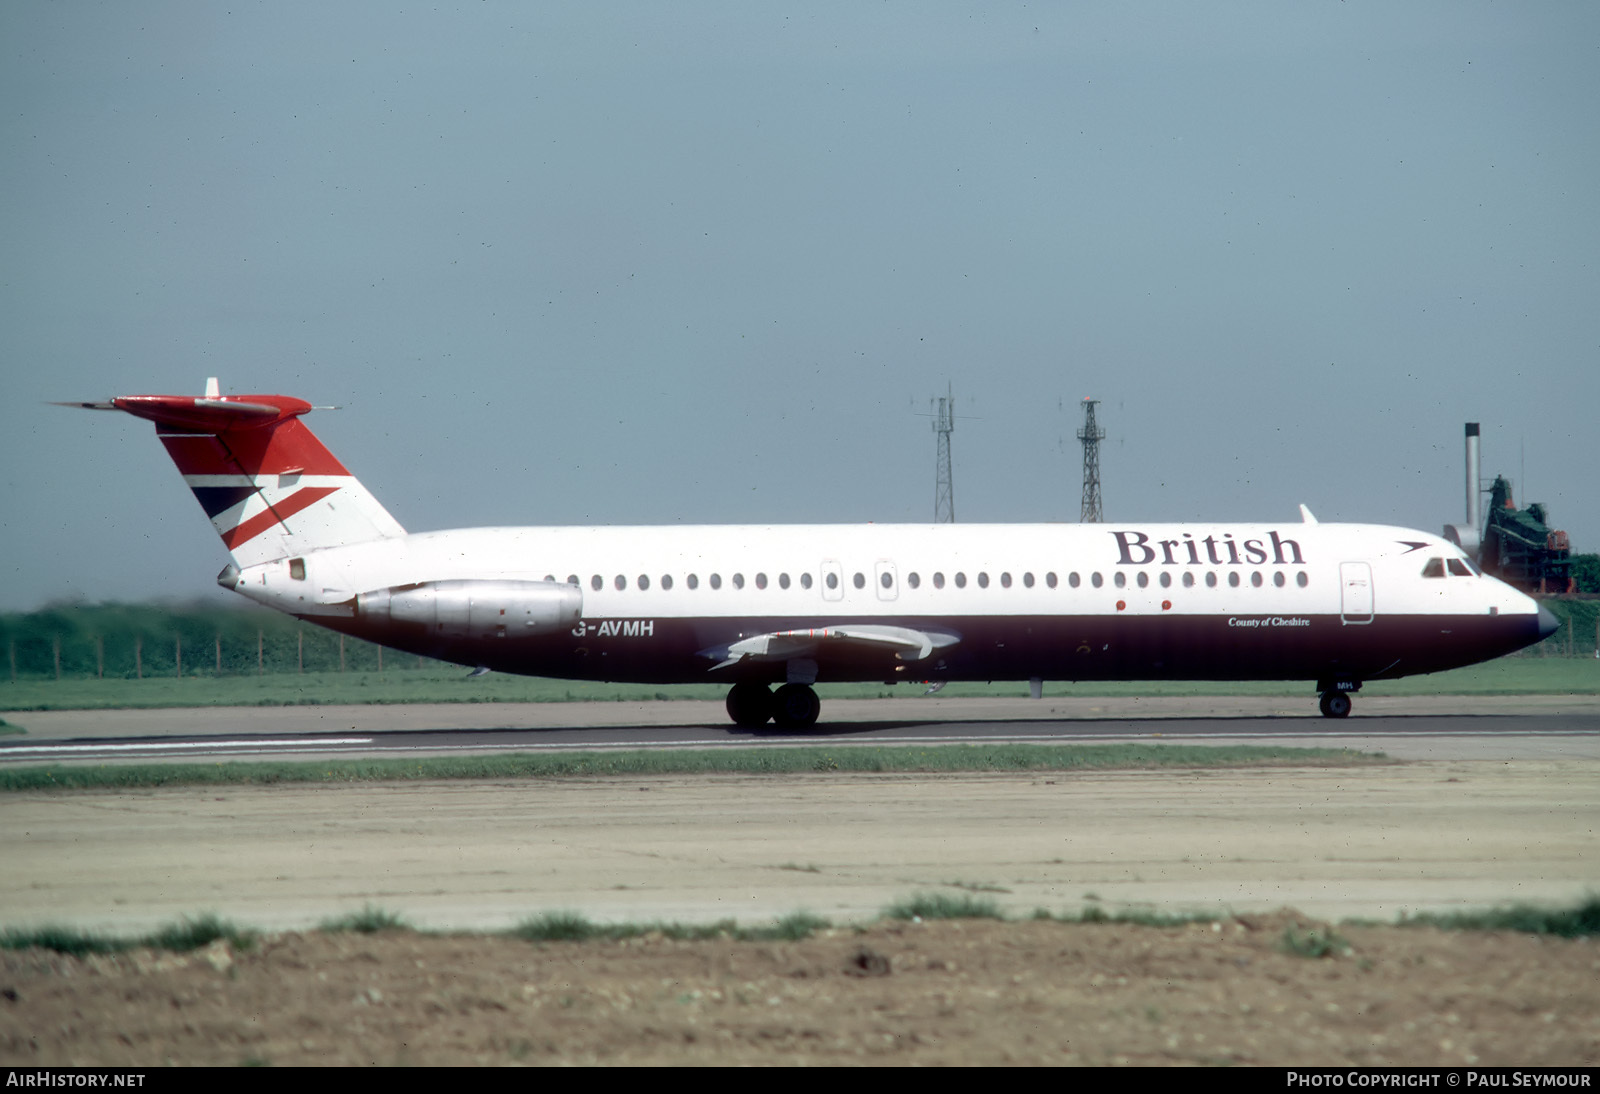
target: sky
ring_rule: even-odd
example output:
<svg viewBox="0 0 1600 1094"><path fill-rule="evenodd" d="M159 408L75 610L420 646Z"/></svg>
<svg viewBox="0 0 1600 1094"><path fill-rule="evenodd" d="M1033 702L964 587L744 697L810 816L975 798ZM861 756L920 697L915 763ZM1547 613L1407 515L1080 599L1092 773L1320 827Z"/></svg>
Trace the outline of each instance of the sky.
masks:
<svg viewBox="0 0 1600 1094"><path fill-rule="evenodd" d="M1433 532L1464 519L1463 422L1482 422L1484 479L1504 473L1586 552L1600 550L1600 492L1595 463L1600 358L1600 6L1592 3L749 3L109 3L9 0L0 19L0 611L74 600L233 599L211 581L228 556L144 421L44 405L141 393L199 393L213 375L228 393L286 393L325 407L306 421L409 531L477 525L931 521L936 489L931 397L954 391L954 503L958 521L1077 521L1082 493L1081 399L1100 399L1102 498L1107 521L1296 520L1303 502L1322 520L1392 523Z"/></svg>

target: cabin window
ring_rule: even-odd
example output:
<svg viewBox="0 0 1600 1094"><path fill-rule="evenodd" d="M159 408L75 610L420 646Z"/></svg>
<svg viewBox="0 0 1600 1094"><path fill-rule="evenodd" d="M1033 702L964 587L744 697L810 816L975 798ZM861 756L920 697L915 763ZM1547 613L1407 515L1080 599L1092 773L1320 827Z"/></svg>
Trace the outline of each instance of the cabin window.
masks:
<svg viewBox="0 0 1600 1094"><path fill-rule="evenodd" d="M1172 583L1171 573L1164 571L1160 573L1159 578L1160 584L1162 588L1169 588Z"/></svg>
<svg viewBox="0 0 1600 1094"><path fill-rule="evenodd" d="M914 571L908 574L907 579L908 584L913 589L920 587L920 577L918 573Z"/></svg>
<svg viewBox="0 0 1600 1094"><path fill-rule="evenodd" d="M935 572L932 579L934 587L937 589L942 589L945 584L945 578L942 572Z"/></svg>
<svg viewBox="0 0 1600 1094"><path fill-rule="evenodd" d="M1035 586L1034 575L1030 572L1025 572L1023 576L1023 584L1025 588L1031 588Z"/></svg>
<svg viewBox="0 0 1600 1094"><path fill-rule="evenodd" d="M880 575L880 583L882 588L887 589L891 588L893 584L893 577L891 573L886 571Z"/></svg>
<svg viewBox="0 0 1600 1094"><path fill-rule="evenodd" d="M1453 558L1448 560L1448 567L1451 574L1457 576L1472 576L1471 572L1466 563L1460 559Z"/></svg>
<svg viewBox="0 0 1600 1094"><path fill-rule="evenodd" d="M1052 571L1047 573L1046 578L1046 583L1049 588L1055 589L1058 583L1056 574ZM1073 584L1076 585L1075 579Z"/></svg>
<svg viewBox="0 0 1600 1094"><path fill-rule="evenodd" d="M574 574L568 575L566 583L573 586L580 586L580 580L578 576Z"/></svg>
<svg viewBox="0 0 1600 1094"><path fill-rule="evenodd" d="M673 579L669 573L661 577L660 583L663 591L670 591L673 587Z"/></svg>
<svg viewBox="0 0 1600 1094"><path fill-rule="evenodd" d="M742 589L745 583L745 579L741 573L736 572L732 577L732 584L735 589Z"/></svg>
<svg viewBox="0 0 1600 1094"><path fill-rule="evenodd" d="M291 579L303 581L306 577L306 570L303 558L294 558L289 560L289 574Z"/></svg>
<svg viewBox="0 0 1600 1094"><path fill-rule="evenodd" d="M1302 588L1306 587L1308 584L1308 575L1303 571L1298 572L1296 577L1297 585Z"/></svg>
<svg viewBox="0 0 1600 1094"><path fill-rule="evenodd" d="M687 574L686 581L687 585L690 590L694 590L698 588L699 582L698 576L693 573Z"/></svg>
<svg viewBox="0 0 1600 1094"><path fill-rule="evenodd" d="M789 574L785 573L780 573L778 580L780 588L786 590L790 588L791 583Z"/></svg>
<svg viewBox="0 0 1600 1094"><path fill-rule="evenodd" d="M757 588L762 590L766 589L768 581L767 576L764 572L758 572L755 578L755 584Z"/></svg>
<svg viewBox="0 0 1600 1094"><path fill-rule="evenodd" d="M650 580L648 575L640 574L637 579L637 587L642 591L648 590L650 585Z"/></svg>
<svg viewBox="0 0 1600 1094"><path fill-rule="evenodd" d="M1279 571L1274 573L1273 581L1275 586L1281 588L1285 586L1286 582L1286 578L1283 572Z"/></svg>
<svg viewBox="0 0 1600 1094"><path fill-rule="evenodd" d="M856 589L863 589L865 585L865 579L864 574L860 572L856 572L853 577L853 583Z"/></svg>
<svg viewBox="0 0 1600 1094"><path fill-rule="evenodd" d="M1091 574L1091 585L1095 588L1099 588L1103 586L1103 580L1102 576L1098 571Z"/></svg>
<svg viewBox="0 0 1600 1094"><path fill-rule="evenodd" d="M614 586L619 591L624 591L627 587L627 580L625 576L620 574L615 576L614 581Z"/></svg>
<svg viewBox="0 0 1600 1094"><path fill-rule="evenodd" d="M1218 585L1217 576L1215 572L1207 572L1206 577L1206 583L1207 587L1214 588Z"/></svg>
<svg viewBox="0 0 1600 1094"><path fill-rule="evenodd" d="M827 588L831 590L838 588L839 582L839 578L837 574L832 572L827 572L825 579Z"/></svg>
<svg viewBox="0 0 1600 1094"><path fill-rule="evenodd" d="M1258 588L1263 585L1263 575L1258 571L1251 573L1251 585Z"/></svg>
<svg viewBox="0 0 1600 1094"><path fill-rule="evenodd" d="M1113 577L1114 585L1118 588L1122 588L1126 587L1126 574L1118 570Z"/></svg>
<svg viewBox="0 0 1600 1094"><path fill-rule="evenodd" d="M806 572L801 575L801 584L803 589L810 589L814 583L810 573Z"/></svg>
<svg viewBox="0 0 1600 1094"><path fill-rule="evenodd" d="M1236 572L1230 572L1228 576L1228 582L1230 587L1236 588L1240 586L1240 575Z"/></svg>
<svg viewBox="0 0 1600 1094"><path fill-rule="evenodd" d="M980 572L977 576L977 583L980 588L987 588L989 584L989 578L986 572Z"/></svg>
<svg viewBox="0 0 1600 1094"><path fill-rule="evenodd" d="M1080 575L1075 571L1069 573L1068 580L1069 587L1076 589L1080 587Z"/></svg>
<svg viewBox="0 0 1600 1094"><path fill-rule="evenodd" d="M1426 578L1444 578L1446 575L1443 558L1431 558L1427 561L1421 575Z"/></svg>
<svg viewBox="0 0 1600 1094"><path fill-rule="evenodd" d="M956 572L954 580L956 587L961 588L965 588L967 580L964 572Z"/></svg>
<svg viewBox="0 0 1600 1094"><path fill-rule="evenodd" d="M709 574L708 581L711 589L715 590L720 589L722 582L720 575L716 573Z"/></svg>
<svg viewBox="0 0 1600 1094"><path fill-rule="evenodd" d="M1141 570L1136 576L1137 585L1141 588L1147 588L1149 583L1149 578L1147 573Z"/></svg>
<svg viewBox="0 0 1600 1094"><path fill-rule="evenodd" d="M604 581L602 575L594 574L591 579L591 586L593 590L600 591L604 585Z"/></svg>
<svg viewBox="0 0 1600 1094"><path fill-rule="evenodd" d="M544 581L553 583L555 580L554 575L548 574L544 576Z"/></svg>
<svg viewBox="0 0 1600 1094"><path fill-rule="evenodd" d="M1001 575L1001 584L1003 588L1010 588L1012 584L1012 579L1009 572L1003 572Z"/></svg>
<svg viewBox="0 0 1600 1094"><path fill-rule="evenodd" d="M1195 584L1193 572L1185 572L1182 576L1182 583L1185 588L1192 588Z"/></svg>

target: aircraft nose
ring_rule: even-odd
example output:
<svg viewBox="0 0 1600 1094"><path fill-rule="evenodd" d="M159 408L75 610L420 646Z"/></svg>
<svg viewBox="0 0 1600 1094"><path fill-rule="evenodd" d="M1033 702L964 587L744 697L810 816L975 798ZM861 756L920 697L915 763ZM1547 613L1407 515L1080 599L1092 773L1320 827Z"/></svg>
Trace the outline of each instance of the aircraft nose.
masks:
<svg viewBox="0 0 1600 1094"><path fill-rule="evenodd" d="M1560 626L1560 621L1549 608L1541 604L1538 611L1537 619L1538 633L1541 640L1554 633Z"/></svg>

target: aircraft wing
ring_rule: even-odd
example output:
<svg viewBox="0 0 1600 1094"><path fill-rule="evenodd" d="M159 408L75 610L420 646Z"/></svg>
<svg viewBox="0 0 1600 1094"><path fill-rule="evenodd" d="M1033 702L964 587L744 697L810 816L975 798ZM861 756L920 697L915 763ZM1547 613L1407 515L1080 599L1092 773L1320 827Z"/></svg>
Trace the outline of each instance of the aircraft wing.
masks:
<svg viewBox="0 0 1600 1094"><path fill-rule="evenodd" d="M728 646L702 651L702 656L722 658L710 671L727 667L747 659L759 661L781 661L825 652L831 656L848 656L854 651L865 655L892 654L901 661L921 661L937 650L956 644L960 636L947 633L884 625L864 624L841 625L772 632L745 638Z"/></svg>

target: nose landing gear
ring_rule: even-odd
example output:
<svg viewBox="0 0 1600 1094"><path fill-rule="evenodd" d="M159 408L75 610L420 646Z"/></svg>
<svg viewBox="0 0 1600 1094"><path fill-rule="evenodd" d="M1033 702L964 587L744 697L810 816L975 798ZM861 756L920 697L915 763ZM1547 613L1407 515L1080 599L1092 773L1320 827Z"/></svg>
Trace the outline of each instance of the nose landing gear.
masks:
<svg viewBox="0 0 1600 1094"><path fill-rule="evenodd" d="M1323 680L1318 682L1317 689L1320 694L1319 708L1323 718L1347 718L1353 706L1352 695L1362 687L1360 681L1344 680Z"/></svg>

